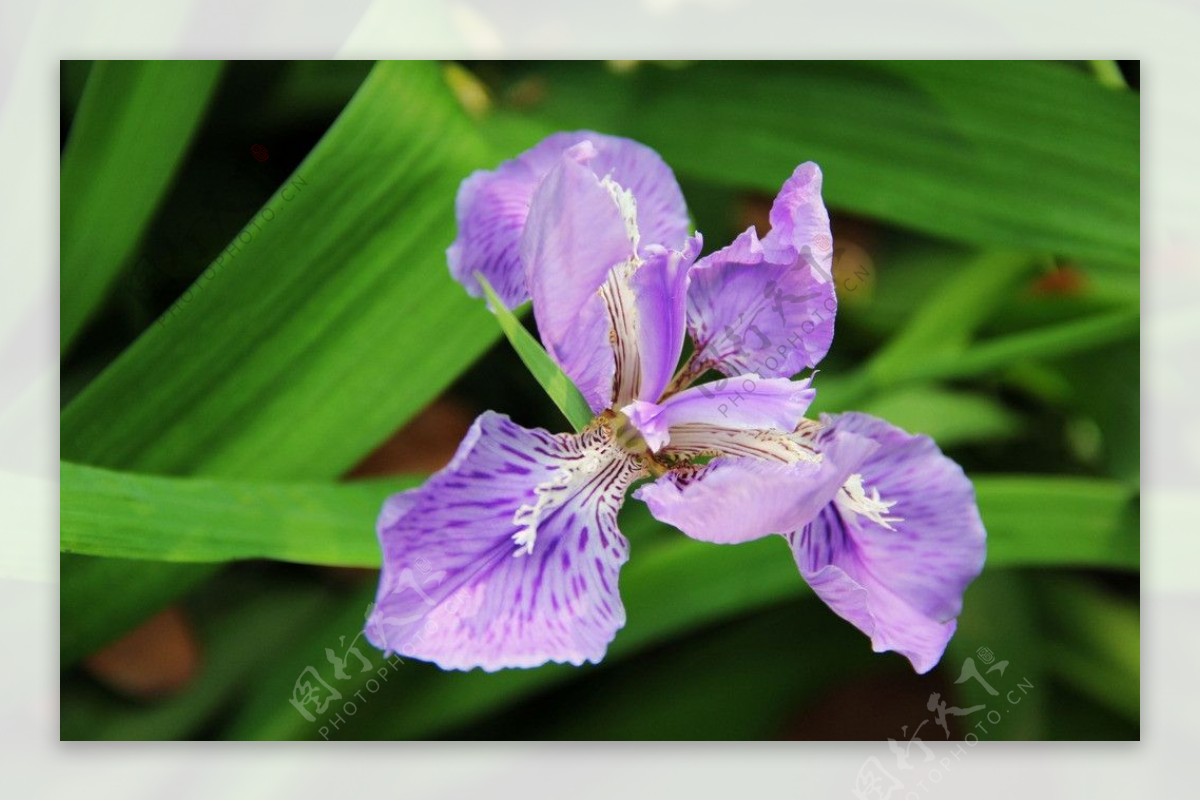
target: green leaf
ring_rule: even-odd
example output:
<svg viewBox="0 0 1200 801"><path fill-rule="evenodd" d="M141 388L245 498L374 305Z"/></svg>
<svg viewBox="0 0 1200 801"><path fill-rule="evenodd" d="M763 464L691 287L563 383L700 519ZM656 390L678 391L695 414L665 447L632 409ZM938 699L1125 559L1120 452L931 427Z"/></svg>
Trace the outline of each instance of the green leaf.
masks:
<svg viewBox="0 0 1200 801"><path fill-rule="evenodd" d="M418 477L335 484L292 484L135 475L64 463L61 470L62 550L72 553L179 562L205 562L257 558L341 566L377 567L380 559L373 524L383 500L392 493L418 484ZM1136 489L1116 481L1056 476L977 476L974 480L979 507L989 534L989 565L1082 565L1134 569L1140 561L1136 517ZM721 573L729 568L718 560L712 564L713 574L705 580L703 552L672 536L634 564L679 559L678 574L698 577L695 591L705 595L702 605L711 605L725 596L738 609L744 592L771 594L790 580L788 570L778 574L779 584L772 584L768 564L747 563L727 577ZM653 615L659 625L668 624L676 613L692 613L674 606ZM641 538L665 528L645 519L636 526ZM739 548L709 551L752 561L751 551ZM758 576L752 583L736 578ZM661 576L646 580L655 587ZM629 567L636 574L647 567Z"/></svg>
<svg viewBox="0 0 1200 801"><path fill-rule="evenodd" d="M1049 358L1089 351L1129 341L1137 337L1140 331L1140 313L1135 309L1097 315L989 340L978 344L959 356L944 357L936 356L912 366L907 372L907 379L956 378L975 376L994 371L1022 359Z"/></svg>
<svg viewBox="0 0 1200 801"><path fill-rule="evenodd" d="M1061 681L1096 703L1137 723L1140 713L1140 621L1136 601L1126 601L1081 577L1055 576L1056 580L1040 587L1039 597L1049 621L1055 647L1052 670Z"/></svg>
<svg viewBox="0 0 1200 801"><path fill-rule="evenodd" d="M440 392L494 340L497 333L485 310L449 278L443 253L454 234L453 200L459 181L481 162L485 150L434 64L407 62L379 64L336 122L291 177L184 296L64 411L61 425L63 456L73 461L157 473L193 473L260 478L323 479L342 474Z"/></svg>
<svg viewBox="0 0 1200 801"><path fill-rule="evenodd" d="M1055 358L1123 345L1136 340L1140 331L1140 313L1135 309L1096 314L1085 318L1041 327L1030 331L995 337L976 343L961 353L936 353L925 358L912 358L897 364L881 377L865 369L822 380L813 411L842 411L855 407L883 388L918 382L972 378L1021 366L1021 362Z"/></svg>
<svg viewBox="0 0 1200 801"><path fill-rule="evenodd" d="M671 70L648 64L630 75L617 75L600 67L541 65L539 93L544 99L537 113L561 127L589 127L630 135L657 149L679 174L754 188L773 195L798 163L810 159L820 164L826 177L825 196L831 205L959 242L1060 254L1136 267L1139 262L1139 99L1134 93L1111 91L1083 73L1062 64L1030 62L913 62L889 63L831 62L708 62Z"/></svg>
<svg viewBox="0 0 1200 801"><path fill-rule="evenodd" d="M172 308L65 408L61 422L61 455L76 462L150 473L200 473L237 477L319 480L340 476L433 399L493 342L498 332L484 309L449 278L443 259L454 230L453 198L460 180L481 163L487 151L433 64L408 62L378 64L345 110L289 180ZM62 640L102 644L175 597L157 577L174 570L176 592L211 573L209 568L116 561L106 566L106 582L93 582L77 560L63 559ZM143 580L158 589L141 592Z"/></svg>
<svg viewBox="0 0 1200 801"><path fill-rule="evenodd" d="M292 562L342 566L377 565L379 548L374 537L374 522L385 499L392 493L417 486L423 477L401 477L369 482L276 484L134 475L63 462L61 469L61 501L60 548L68 553L170 562L220 562L242 559L267 558Z"/></svg>
<svg viewBox="0 0 1200 801"><path fill-rule="evenodd" d="M974 481L980 511L988 533L988 565L1080 565L1136 570L1141 560L1136 489L1125 483L1108 480L1049 476L976 477Z"/></svg>
<svg viewBox="0 0 1200 801"><path fill-rule="evenodd" d="M218 83L223 63L208 61L98 61L90 71L62 159L60 183L61 205L61 281L66 290L61 297L61 348L65 353L89 317L97 310L121 270L128 262L186 153Z"/></svg>
<svg viewBox="0 0 1200 801"><path fill-rule="evenodd" d="M577 432L581 431L595 418L587 402L574 384L525 328L514 314L505 307L483 275L476 272L476 278L480 283L506 337L532 375Z"/></svg>
<svg viewBox="0 0 1200 801"><path fill-rule="evenodd" d="M1021 423L1020 417L994 398L983 394L948 390L928 385L918 385L882 394L860 405L860 410L880 417L914 434L924 434L933 438L942 449L962 444L997 440L1011 437L1019 431Z"/></svg>
<svg viewBox="0 0 1200 801"><path fill-rule="evenodd" d="M1027 255L1001 252L989 252L977 256L957 271L920 306L900 332L875 354L864 369L876 383L883 384L907 374L911 364L936 356L948 358L956 357L967 349L974 335L1017 280L1032 271L1034 263Z"/></svg>

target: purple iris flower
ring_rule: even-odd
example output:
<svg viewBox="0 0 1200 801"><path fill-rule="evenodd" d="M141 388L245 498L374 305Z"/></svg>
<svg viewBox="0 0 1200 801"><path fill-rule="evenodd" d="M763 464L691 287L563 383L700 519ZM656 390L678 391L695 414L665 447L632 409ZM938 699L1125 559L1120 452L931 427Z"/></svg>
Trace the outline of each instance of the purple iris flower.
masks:
<svg viewBox="0 0 1200 801"><path fill-rule="evenodd" d="M832 239L817 165L802 163L785 182L770 212L771 230L761 239L752 226L728 246L700 259L701 236L691 235L686 205L672 171L653 150L633 141L590 132L558 133L493 171L476 172L463 183L457 200L459 236L447 253L452 273L474 296L483 294L475 274L482 274L510 308L530 299L543 346L588 401L596 419L578 435L520 427L502 414L487 411L475 421L451 462L421 487L389 498L378 521L384 568L365 634L377 647L453 669L531 667L551 661L577 665L600 660L626 619L617 583L630 546L617 527L617 514L632 483L649 477L634 493L655 516L699 541L734 544L777 533L787 538L802 576L834 611L869 635L874 651L897 650L921 673L935 666L954 631L964 589L982 568L986 540L969 479L926 437L910 435L879 419L856 413L805 420L814 392L810 378L790 377L817 364L830 348L836 300L832 278ZM715 371L725 378L692 385ZM681 366L686 336L693 346Z"/></svg>

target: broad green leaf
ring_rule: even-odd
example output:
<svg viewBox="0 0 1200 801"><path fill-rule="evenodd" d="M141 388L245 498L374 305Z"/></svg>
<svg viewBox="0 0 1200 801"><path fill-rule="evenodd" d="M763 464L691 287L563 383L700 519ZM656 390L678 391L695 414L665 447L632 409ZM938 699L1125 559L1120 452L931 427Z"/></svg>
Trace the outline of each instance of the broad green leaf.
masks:
<svg viewBox="0 0 1200 801"><path fill-rule="evenodd" d="M132 475L99 468L62 463L60 545L62 552L168 562L221 562L241 559L264 558L303 563L346 566L377 565L379 547L374 537L374 522L387 495L419 485L421 477L347 483L260 483Z"/></svg>
<svg viewBox="0 0 1200 801"><path fill-rule="evenodd" d="M495 340L497 333L485 310L448 277L443 252L453 237L453 199L459 181L484 160L486 150L432 63L378 64L349 105L298 169L179 301L64 410L61 423L61 455L78 462L150 473L201 473L226 476L320 480L340 476L432 399ZM64 596L63 640L106 641L151 612L170 596L127 591L99 601L96 594L156 580L163 569L144 562L112 562L108 588L87 581L73 561L63 561ZM106 619L73 616L73 606L110 610ZM202 575L178 564L179 586Z"/></svg>
<svg viewBox="0 0 1200 801"><path fill-rule="evenodd" d="M386 495L417 484L417 477L335 484L294 484L145 476L63 463L62 470L62 549L72 553L180 562L204 562L259 558L342 566L377 567L380 563L373 522ZM1116 481L1056 476L979 476L974 479L978 502L989 533L989 565L1079 565L1134 569L1140 563L1134 488ZM722 577L723 565L717 561L709 585L696 589L710 594L705 603L712 604L727 590L736 608L742 592L772 594L780 585L770 583L770 568L750 562ZM670 538L647 559L680 560L679 573L703 578L704 550L681 538ZM656 624L669 624L675 614L688 612L674 607L655 613ZM749 549L716 549L732 559L752 559ZM649 520L636 524L639 538L661 528ZM742 586L737 578L759 574L759 580ZM636 559L624 575L644 569ZM652 587L661 579L646 579Z"/></svg>
<svg viewBox="0 0 1200 801"><path fill-rule="evenodd" d="M910 383L971 378L1021 367L1025 361L1048 360L1122 345L1136 340L1140 331L1140 313L1135 309L1109 312L980 341L959 353L935 353L925 358L914 358L899 362L881 377L865 369L821 379L813 411L844 411L856 407L883 389Z"/></svg>
<svg viewBox="0 0 1200 801"><path fill-rule="evenodd" d="M587 402L574 384L525 328L514 314L505 307L483 275L476 273L477 277L506 337L532 375L577 432L581 431L593 420L594 416Z"/></svg>
<svg viewBox="0 0 1200 801"><path fill-rule="evenodd" d="M958 355L934 355L927 359L910 361L904 371L889 377L890 381L907 380L950 379L972 377L1003 369L1020 360L1029 359L1049 359L1109 347L1136 339L1140 331L1140 314L1137 309L1104 313L1019 333L993 338L979 342Z"/></svg>
<svg viewBox="0 0 1200 801"><path fill-rule="evenodd" d="M319 480L341 474L435 396L493 341L497 333L485 310L448 277L443 253L454 233L453 198L459 181L479 164L483 148L434 64L380 63L334 125L286 183L177 303L63 412L62 454L73 461L153 472Z"/></svg>
<svg viewBox="0 0 1200 801"><path fill-rule="evenodd" d="M195 134L216 87L223 63L208 61L97 61L90 71L62 160L60 184L61 210L61 348L65 353L88 318L97 310L117 276L133 254L157 206L165 194Z"/></svg>
<svg viewBox="0 0 1200 801"><path fill-rule="evenodd" d="M655 148L682 175L736 184L773 194L798 163L810 159L820 164L826 177L824 193L830 205L956 241L1091 258L1135 268L1139 262L1139 98L1132 93L1111 91L1084 73L1061 64L1029 62L914 62L890 63L828 62L708 62L670 70L647 64L625 76L595 66L541 65L537 113L561 128L587 127L634 136Z"/></svg>
<svg viewBox="0 0 1200 801"><path fill-rule="evenodd" d="M1136 489L1125 483L1108 480L1049 476L978 477L974 480L980 512L988 532L988 565L1084 565L1136 570L1140 562L1140 543Z"/></svg>

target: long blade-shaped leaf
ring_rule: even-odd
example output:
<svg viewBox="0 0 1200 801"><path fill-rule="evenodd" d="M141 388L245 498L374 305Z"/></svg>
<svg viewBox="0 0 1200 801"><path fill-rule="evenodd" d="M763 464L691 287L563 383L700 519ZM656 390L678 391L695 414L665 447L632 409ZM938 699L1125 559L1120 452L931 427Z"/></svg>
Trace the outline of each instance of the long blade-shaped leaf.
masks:
<svg viewBox="0 0 1200 801"><path fill-rule="evenodd" d="M335 124L288 181L175 306L66 408L62 422L63 455L81 462L163 473L202 473L256 477L321 479L342 474L445 387L493 341L497 331L485 311L453 282L445 268L444 249L453 237L453 198L457 184L483 157L483 147L434 64L379 64Z"/></svg>
<svg viewBox="0 0 1200 801"><path fill-rule="evenodd" d="M418 483L415 477L342 484L291 484L135 475L64 463L62 467L62 549L73 553L184 562L213 562L257 557L329 565L378 567L380 557L372 524L386 495ZM989 535L989 565L1083 565L1136 569L1139 559L1134 489L1117 481L1034 476L983 476L975 479L978 500ZM667 550L685 561L701 551L682 538L671 540ZM741 549L722 549L733 560ZM749 575L731 567L731 575Z"/></svg>
<svg viewBox="0 0 1200 801"><path fill-rule="evenodd" d="M514 314L506 308L482 274L475 275L481 285L505 335L527 368L578 433L595 418L588 404L576 386L525 328Z"/></svg>
<svg viewBox="0 0 1200 801"><path fill-rule="evenodd" d="M1003 293L1013 285L1019 277L1031 271L1034 262L1026 255L1000 252L988 252L977 256L958 271L917 309L903 329L875 354L864 369L878 382L885 383L894 376L903 375L912 363L927 359L934 355L955 356L966 349L972 337L1003 298Z"/></svg>
<svg viewBox="0 0 1200 801"><path fill-rule="evenodd" d="M63 157L61 171L61 348L65 352L91 314L95 312L123 266L127 263L184 156L217 85L222 62L200 61L99 61L91 69Z"/></svg>
<svg viewBox="0 0 1200 801"><path fill-rule="evenodd" d="M453 236L453 199L457 183L485 158L486 149L432 63L378 64L346 109L290 179L172 309L66 408L61 419L62 455L84 463L152 473L205 473L258 478L329 479L342 474L435 396L496 339L497 333L485 310L448 277L443 252ZM64 592L63 640L105 641L151 612L171 595L111 590L157 581L162 571L144 562L110 562L107 583L90 581L75 559L62 565ZM89 606L112 613L83 620L71 608Z"/></svg>
<svg viewBox="0 0 1200 801"><path fill-rule="evenodd" d="M820 163L827 177L824 192L829 204L961 242L1061 254L1136 267L1139 260L1139 100L1133 93L1114 91L1066 65L1029 62L702 63L675 70L646 65L631 75L615 75L596 65L558 65L541 76L542 116L558 127L590 127L630 135L656 148L679 174L773 193L799 162L810 159Z"/></svg>
<svg viewBox="0 0 1200 801"><path fill-rule="evenodd" d="M282 484L138 476L64 462L61 468L61 547L64 552L172 562L221 562L239 559L266 558L292 562L348 566L376 565L380 559L373 533L375 519L388 494L420 484L420 477L340 484Z"/></svg>

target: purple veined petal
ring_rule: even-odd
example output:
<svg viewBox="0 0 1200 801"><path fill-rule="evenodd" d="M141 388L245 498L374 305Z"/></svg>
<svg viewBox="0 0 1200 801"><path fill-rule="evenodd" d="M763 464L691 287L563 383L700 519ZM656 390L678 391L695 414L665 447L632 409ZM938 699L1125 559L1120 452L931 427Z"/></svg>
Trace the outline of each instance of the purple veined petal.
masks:
<svg viewBox="0 0 1200 801"><path fill-rule="evenodd" d="M637 401L622 409L653 451L658 452L670 442L672 427L685 427L685 432L696 432L701 426L713 429L772 429L789 433L797 427L815 395L809 378L797 381L781 378L764 378L755 374L749 374L693 387L668 397L660 403Z"/></svg>
<svg viewBox="0 0 1200 801"><path fill-rule="evenodd" d="M762 240L762 245L772 260L780 260L793 253L808 255L807 260L821 275L832 279L832 240L829 216L821 195L823 177L820 168L814 162L805 162L797 167L781 188L769 213L771 229Z"/></svg>
<svg viewBox="0 0 1200 801"><path fill-rule="evenodd" d="M617 407L635 400L653 401L659 398L670 382L678 365L685 337L687 290L691 265L702 247L702 237L697 234L688 239L681 252L653 246L647 250L644 261L613 271L601 292L612 323L610 337L616 360L616 377L612 402Z"/></svg>
<svg viewBox="0 0 1200 801"><path fill-rule="evenodd" d="M481 272L508 308L516 307L530 298L519 247L534 192L543 178L554 167L567 149L584 141L592 141L597 153L590 164L599 178L609 175L637 197L643 243L682 248L689 229L687 208L672 171L653 150L632 140L586 131L554 133L527 151L490 171L477 171L466 179L460 187L456 201L458 236L447 252L451 273L474 297L483 297L474 273Z"/></svg>
<svg viewBox="0 0 1200 801"><path fill-rule="evenodd" d="M365 627L367 639L382 650L433 662L445 669L532 667L549 661L576 664L599 661L626 617L617 587L619 569L628 557L628 544L617 528L616 516L628 486L645 468L613 445L607 428L576 436L522 428L503 415L488 412L478 417L451 463L420 488L393 497L385 505L377 525L384 557L377 599Z"/></svg>
<svg viewBox="0 0 1200 801"><path fill-rule="evenodd" d="M652 246L678 251L684 250L688 241L691 225L685 200L673 172L657 152L645 145L630 139L604 135L588 136L596 146L597 154L590 164L597 177L608 177L631 193L637 204L637 220L642 248L639 254L646 258L645 248Z"/></svg>
<svg viewBox="0 0 1200 801"><path fill-rule="evenodd" d="M641 213L631 192L607 176L597 179L592 164L599 156L589 141L569 149L556 167L549 172L535 193L521 246L539 331L548 352L579 388L595 412L638 398L659 396L669 382L682 351L688 273L701 242L699 236L687 239L681 252L654 245L644 249L644 261L639 255Z"/></svg>
<svg viewBox="0 0 1200 801"><path fill-rule="evenodd" d="M539 333L548 353L579 388L594 412L609 407L617 368L609 333L613 323L600 291L618 265L633 264L635 253L623 214L611 191L597 178L587 163L595 157L595 147L586 142L569 149L543 180L534 195L521 244L521 250Z"/></svg>
<svg viewBox="0 0 1200 801"><path fill-rule="evenodd" d="M644 501L656 518L677 528L689 537L703 541L727 544L742 542L796 529L811 521L834 497L848 477L855 472L878 446L870 438L844 435L825 444L818 460L802 459L790 461L752 456L721 456L700 467L677 468L636 490L634 496Z"/></svg>
<svg viewBox="0 0 1200 801"><path fill-rule="evenodd" d="M833 610L868 635L876 652L895 650L909 659L917 672L924 673L938 663L953 632L966 587L980 573L985 559L986 535L976 504L972 485L959 466L944 456L929 437L911 435L883 421L864 414L850 413L829 418L827 435L867 437L880 445L859 470L862 488L871 494L877 493L887 507L880 523L855 510L857 505L844 491L808 525L787 535L803 577Z"/></svg>
<svg viewBox="0 0 1200 801"><path fill-rule="evenodd" d="M693 269L689 291L688 328L696 347L692 363L694 375L711 368L732 376L752 372L765 376L790 376L807 367L813 367L825 356L832 342L837 303L831 271L832 245L828 216L820 196L821 173L815 164L807 163L798 166L779 193L771 212L772 230L760 241L753 227L744 232L729 246L699 260Z"/></svg>

